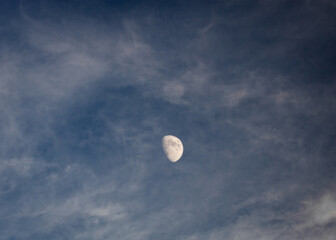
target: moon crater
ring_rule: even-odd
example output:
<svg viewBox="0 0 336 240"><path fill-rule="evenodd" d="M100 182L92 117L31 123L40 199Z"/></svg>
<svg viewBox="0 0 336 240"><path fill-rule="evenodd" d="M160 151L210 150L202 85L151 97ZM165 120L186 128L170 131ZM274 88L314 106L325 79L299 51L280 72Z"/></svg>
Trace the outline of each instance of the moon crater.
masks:
<svg viewBox="0 0 336 240"><path fill-rule="evenodd" d="M167 135L163 137L162 142L162 146L167 158L172 162L174 162L178 161L181 157L183 153L183 145L181 141L181 140L174 136L170 135Z"/></svg>

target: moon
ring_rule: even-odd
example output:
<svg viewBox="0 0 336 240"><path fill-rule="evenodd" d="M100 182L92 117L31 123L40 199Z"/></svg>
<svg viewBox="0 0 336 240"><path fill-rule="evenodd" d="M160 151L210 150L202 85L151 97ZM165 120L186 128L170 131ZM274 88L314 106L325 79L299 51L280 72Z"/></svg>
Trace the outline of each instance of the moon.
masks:
<svg viewBox="0 0 336 240"><path fill-rule="evenodd" d="M162 146L166 156L171 162L175 162L179 160L181 157L183 153L183 145L181 141L181 140L174 136L170 135L167 135L163 137L162 142Z"/></svg>

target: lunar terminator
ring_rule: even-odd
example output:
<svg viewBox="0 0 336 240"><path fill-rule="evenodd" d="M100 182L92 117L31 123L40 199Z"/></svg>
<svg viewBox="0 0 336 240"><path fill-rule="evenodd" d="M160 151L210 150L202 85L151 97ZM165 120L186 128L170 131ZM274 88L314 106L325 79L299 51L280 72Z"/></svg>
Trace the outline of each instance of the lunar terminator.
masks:
<svg viewBox="0 0 336 240"><path fill-rule="evenodd" d="M167 158L172 162L174 162L178 161L181 157L183 153L183 145L181 141L181 140L174 136L170 135L167 135L163 137L162 142L162 146Z"/></svg>

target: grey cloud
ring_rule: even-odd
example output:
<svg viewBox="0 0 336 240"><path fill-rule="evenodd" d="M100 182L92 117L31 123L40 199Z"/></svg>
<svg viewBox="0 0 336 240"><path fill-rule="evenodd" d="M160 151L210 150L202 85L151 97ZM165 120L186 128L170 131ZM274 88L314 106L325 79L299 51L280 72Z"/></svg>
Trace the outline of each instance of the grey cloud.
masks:
<svg viewBox="0 0 336 240"><path fill-rule="evenodd" d="M308 224L315 225L322 225L320 226L326 225L335 221L336 219L336 200L335 195L331 192L326 192L321 196L317 199L311 200L306 202L305 206L306 210L305 210L307 215L308 214L307 218L308 220Z"/></svg>

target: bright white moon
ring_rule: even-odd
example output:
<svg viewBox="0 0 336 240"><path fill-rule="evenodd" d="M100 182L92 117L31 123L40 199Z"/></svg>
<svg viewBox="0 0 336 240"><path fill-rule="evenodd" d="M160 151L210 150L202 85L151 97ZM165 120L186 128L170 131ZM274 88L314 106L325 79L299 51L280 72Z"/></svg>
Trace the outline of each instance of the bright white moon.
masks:
<svg viewBox="0 0 336 240"><path fill-rule="evenodd" d="M162 146L165 153L167 157L171 162L175 162L179 160L181 157L183 153L183 146L181 140L176 137L171 135L167 135L163 137L162 142Z"/></svg>

